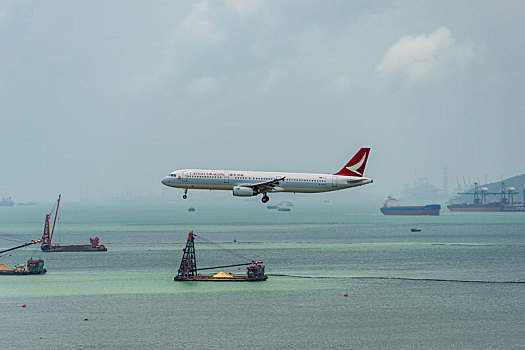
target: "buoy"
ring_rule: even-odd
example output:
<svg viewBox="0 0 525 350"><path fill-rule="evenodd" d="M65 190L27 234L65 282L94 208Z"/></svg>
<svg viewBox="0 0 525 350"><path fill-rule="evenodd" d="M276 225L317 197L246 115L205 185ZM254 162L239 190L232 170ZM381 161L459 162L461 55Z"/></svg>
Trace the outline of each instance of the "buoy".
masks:
<svg viewBox="0 0 525 350"><path fill-rule="evenodd" d="M88 321L88 318L85 318L84 321Z"/></svg>
<svg viewBox="0 0 525 350"><path fill-rule="evenodd" d="M346 293L343 295L346 297L348 297L348 294Z"/></svg>
<svg viewBox="0 0 525 350"><path fill-rule="evenodd" d="M22 307L25 308L26 306L26 304L23 304Z"/></svg>
<svg viewBox="0 0 525 350"><path fill-rule="evenodd" d="M43 339L43 337L40 337L40 339Z"/></svg>

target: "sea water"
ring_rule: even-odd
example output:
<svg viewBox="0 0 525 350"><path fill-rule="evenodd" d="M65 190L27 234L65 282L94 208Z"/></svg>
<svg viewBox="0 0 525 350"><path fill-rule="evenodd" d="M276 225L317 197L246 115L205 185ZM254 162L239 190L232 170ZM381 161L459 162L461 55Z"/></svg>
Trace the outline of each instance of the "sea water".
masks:
<svg viewBox="0 0 525 350"><path fill-rule="evenodd" d="M177 349L181 348L218 349L524 349L525 339L525 213L453 213L443 210L439 217L394 217L381 215L377 205L354 203L326 203L301 197L289 213L270 210L258 201L234 199L206 202L188 201L100 203L62 203L53 241L65 244L86 243L95 235L108 248L108 252L42 253L36 245L3 254L0 262L12 266L31 257L44 259L48 274L28 276L0 276L0 349ZM268 281L252 283L173 282L189 230L196 233L195 247L198 267L229 265L253 260L264 260ZM16 206L0 210L0 247L7 248L41 236L44 216L53 207L51 203L34 206ZM244 267L224 269L229 273L244 274ZM187 212L189 206L196 207L196 212ZM415 226L422 232L410 232Z"/></svg>

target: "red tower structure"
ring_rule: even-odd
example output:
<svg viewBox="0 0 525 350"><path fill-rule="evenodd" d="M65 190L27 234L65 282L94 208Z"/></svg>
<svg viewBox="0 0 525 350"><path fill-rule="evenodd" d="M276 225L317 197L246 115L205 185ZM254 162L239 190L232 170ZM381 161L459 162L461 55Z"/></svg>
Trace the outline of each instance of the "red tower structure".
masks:
<svg viewBox="0 0 525 350"><path fill-rule="evenodd" d="M58 212L59 208L61 195L59 194L56 207L54 221L52 229L50 233L50 225L49 221L51 213L46 215L45 219L44 230L42 238L41 250L43 251L47 251L51 250L51 242L54 231L55 226Z"/></svg>
<svg viewBox="0 0 525 350"><path fill-rule="evenodd" d="M186 246L183 250L184 254L178 271L177 277L184 279L197 276L197 268L196 261L194 243L194 239L195 237L192 230L189 234L187 241Z"/></svg>

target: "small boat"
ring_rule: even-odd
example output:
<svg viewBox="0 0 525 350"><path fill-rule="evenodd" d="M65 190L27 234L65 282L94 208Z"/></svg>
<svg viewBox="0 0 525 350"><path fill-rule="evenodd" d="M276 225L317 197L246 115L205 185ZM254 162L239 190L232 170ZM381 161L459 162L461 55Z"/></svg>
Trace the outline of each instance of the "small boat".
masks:
<svg viewBox="0 0 525 350"><path fill-rule="evenodd" d="M278 209L278 206L276 205L271 205L267 206L267 209L271 210L276 209Z"/></svg>
<svg viewBox="0 0 525 350"><path fill-rule="evenodd" d="M19 202L21 203L17 203L17 205L26 206L32 206L36 205L36 202Z"/></svg>
<svg viewBox="0 0 525 350"><path fill-rule="evenodd" d="M187 211L190 212L194 212L197 210L193 207L190 207L190 209L189 207Z"/></svg>
<svg viewBox="0 0 525 350"><path fill-rule="evenodd" d="M411 228L411 232L421 232L421 229L413 228Z"/></svg>
<svg viewBox="0 0 525 350"><path fill-rule="evenodd" d="M291 211L291 209L286 207L282 207L278 208L278 211L283 211L287 212Z"/></svg>

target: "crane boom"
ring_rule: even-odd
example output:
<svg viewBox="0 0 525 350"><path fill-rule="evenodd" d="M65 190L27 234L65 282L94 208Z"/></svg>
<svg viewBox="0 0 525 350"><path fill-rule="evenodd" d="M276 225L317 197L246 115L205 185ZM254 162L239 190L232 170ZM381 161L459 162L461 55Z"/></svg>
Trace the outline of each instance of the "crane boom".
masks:
<svg viewBox="0 0 525 350"><path fill-rule="evenodd" d="M42 239L36 241L32 240L31 242L25 243L21 245L11 248L3 250L0 251L0 254L3 253L17 249L21 248L34 244L42 242Z"/></svg>

